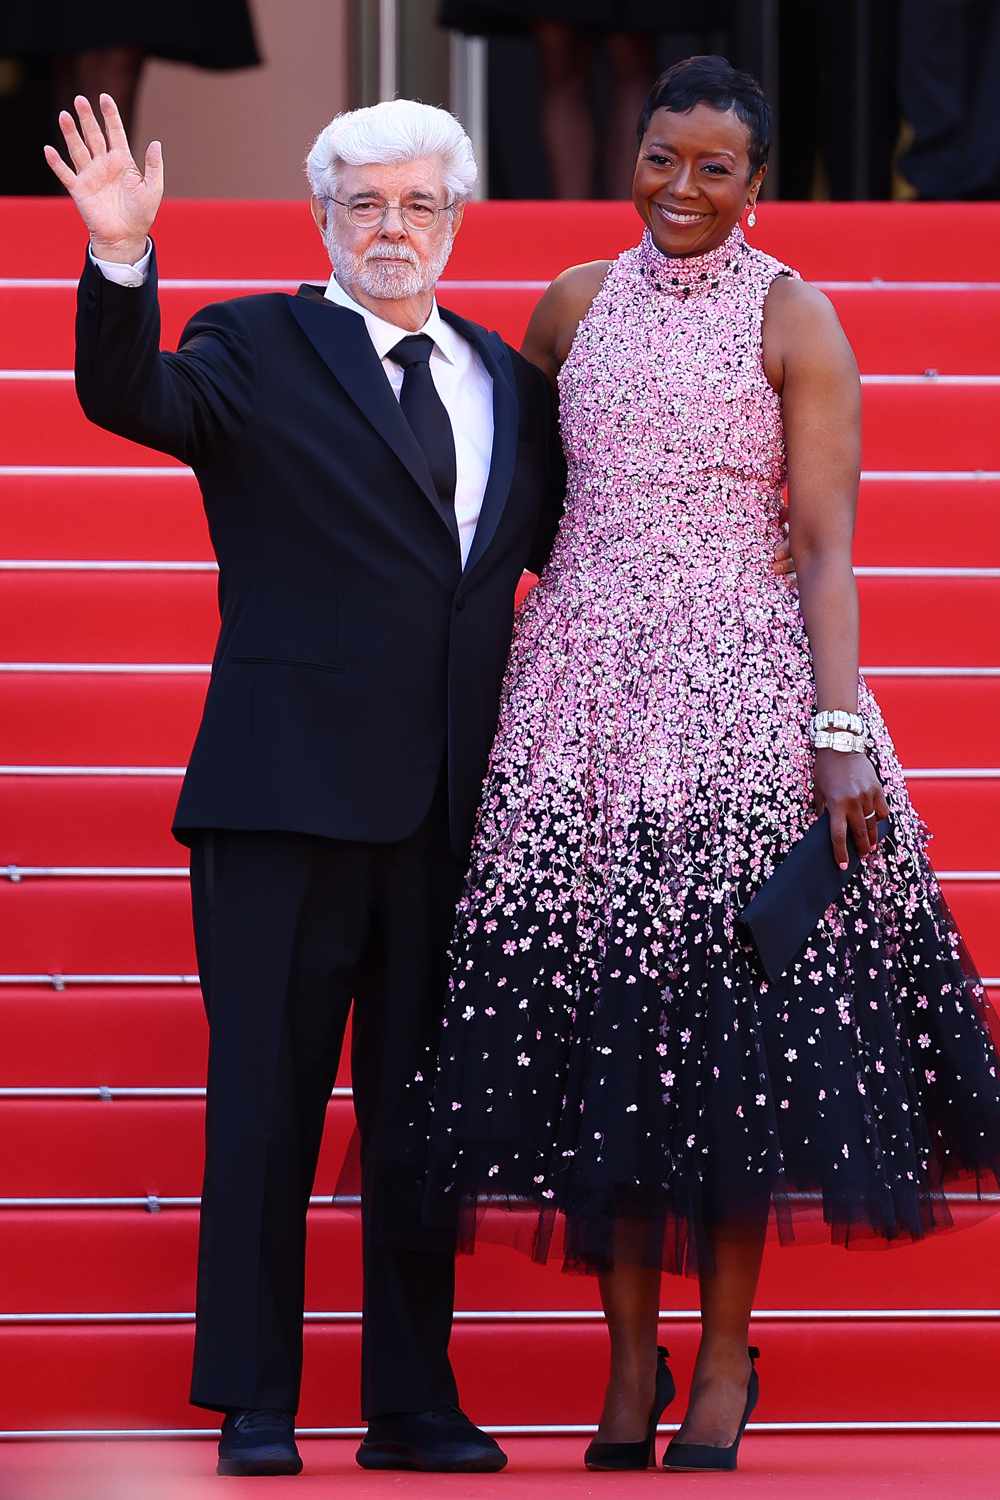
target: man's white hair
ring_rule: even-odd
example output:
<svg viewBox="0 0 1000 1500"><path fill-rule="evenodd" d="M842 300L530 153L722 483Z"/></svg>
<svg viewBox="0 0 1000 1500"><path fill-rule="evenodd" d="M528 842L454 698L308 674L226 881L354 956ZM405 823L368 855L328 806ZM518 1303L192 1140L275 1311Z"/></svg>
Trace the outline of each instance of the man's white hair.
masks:
<svg viewBox="0 0 1000 1500"><path fill-rule="evenodd" d="M338 169L342 163L353 166L396 163L436 156L442 159L445 185L451 199L466 200L472 193L478 174L472 143L459 121L448 111L412 100L396 99L337 115L318 135L306 159L306 171L312 194L321 199L336 195Z"/></svg>

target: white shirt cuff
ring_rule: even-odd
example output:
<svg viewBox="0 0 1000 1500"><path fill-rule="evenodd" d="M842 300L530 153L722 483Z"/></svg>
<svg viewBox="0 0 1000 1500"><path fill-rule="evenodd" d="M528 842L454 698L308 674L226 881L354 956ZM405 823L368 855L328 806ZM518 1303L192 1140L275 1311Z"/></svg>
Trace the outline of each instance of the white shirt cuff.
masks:
<svg viewBox="0 0 1000 1500"><path fill-rule="evenodd" d="M106 261L96 258L91 247L89 252L92 263L97 266L104 278L118 285L133 288L138 288L144 285L147 278L149 264L152 252L152 244L147 236L146 251L139 261L131 265Z"/></svg>

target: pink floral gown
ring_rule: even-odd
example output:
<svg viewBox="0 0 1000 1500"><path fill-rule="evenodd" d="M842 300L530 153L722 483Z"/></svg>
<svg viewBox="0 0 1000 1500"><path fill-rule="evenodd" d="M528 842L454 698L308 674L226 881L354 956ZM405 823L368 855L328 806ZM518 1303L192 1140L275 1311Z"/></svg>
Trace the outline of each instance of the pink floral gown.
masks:
<svg viewBox="0 0 1000 1500"><path fill-rule="evenodd" d="M520 613L452 953L452 975L438 1054L413 1080L411 1119L427 1168L428 1213L506 1204L537 1257L546 1255L558 1214L566 1264L592 1270L612 1264L618 1247L674 1270L694 1268L713 1224L770 1214L784 1240L810 1219L843 1243L871 1235L906 1240L952 1222L954 1203L979 1202L1000 1169L1000 1086L988 1006L925 856L925 838L877 704L863 681L860 700L893 819L891 841L870 858L781 981L770 985L733 919L815 817L809 719L816 706L810 654L794 581L772 574L785 465L781 403L762 371L762 314L770 282L790 270L747 244L738 228L720 248L694 259L665 259L648 236L616 260L578 332L560 377L561 423L570 472L566 512L548 567Z"/></svg>

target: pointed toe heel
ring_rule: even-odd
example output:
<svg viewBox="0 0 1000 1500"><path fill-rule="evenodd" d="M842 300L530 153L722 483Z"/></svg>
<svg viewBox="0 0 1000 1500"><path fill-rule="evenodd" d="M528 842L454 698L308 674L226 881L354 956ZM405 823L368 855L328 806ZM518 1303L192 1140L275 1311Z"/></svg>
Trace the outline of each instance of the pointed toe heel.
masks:
<svg viewBox="0 0 1000 1500"><path fill-rule="evenodd" d="M759 1380L756 1369L756 1362L760 1356L758 1347L749 1347L748 1352L751 1362L751 1370L745 1407L735 1440L727 1447L679 1442L675 1439L669 1444L663 1459L663 1468L680 1472L731 1472L737 1469L738 1452L745 1429L759 1398Z"/></svg>
<svg viewBox="0 0 1000 1500"><path fill-rule="evenodd" d="M655 1465L655 1436L661 1417L675 1396L675 1385L668 1363L669 1351L661 1346L657 1350L657 1363L655 1395L646 1435L641 1441L619 1443L592 1441L586 1450L584 1460L586 1468L593 1471L643 1470Z"/></svg>

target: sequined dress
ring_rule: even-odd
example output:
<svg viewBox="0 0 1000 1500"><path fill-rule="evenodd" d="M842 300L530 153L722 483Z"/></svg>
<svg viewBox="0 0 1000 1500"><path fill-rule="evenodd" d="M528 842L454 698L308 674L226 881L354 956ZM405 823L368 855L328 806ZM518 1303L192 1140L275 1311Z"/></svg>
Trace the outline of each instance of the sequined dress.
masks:
<svg viewBox="0 0 1000 1500"><path fill-rule="evenodd" d="M770 985L734 918L815 817L809 719L816 706L809 649L794 581L772 574L785 465L781 404L762 371L762 308L772 279L793 272L747 244L738 228L722 247L697 258L665 259L648 236L616 260L578 331L560 377L561 423L570 472L565 516L546 571L520 611L452 954L452 974L439 1050L412 1082L411 1123L422 1144L428 1215L461 1211L467 1241L489 1206L510 1208L519 1241L543 1258L558 1241L567 1266L593 1270L612 1264L626 1242L646 1262L691 1271L704 1255L712 1225L766 1214L786 1241L810 1223L839 1241L911 1239L953 1222L955 1203L981 1202L1000 1172L1000 1086L989 1008L925 856L926 831L914 811L877 703L862 681L859 699L892 815L892 840L871 857L781 982Z"/></svg>

